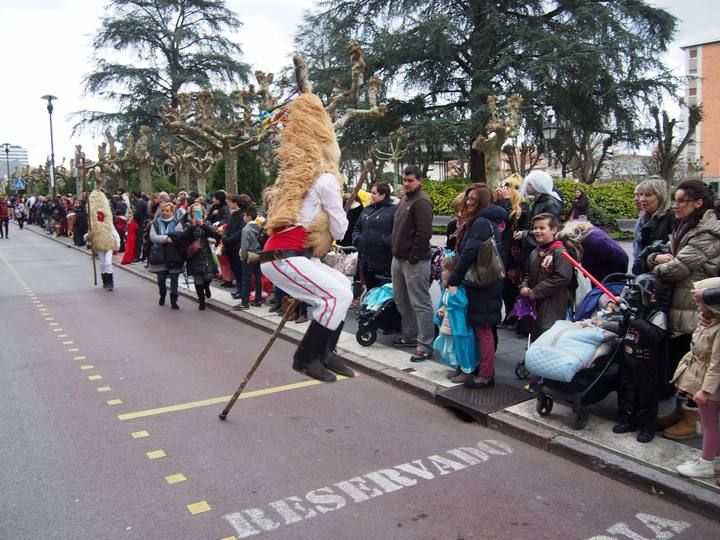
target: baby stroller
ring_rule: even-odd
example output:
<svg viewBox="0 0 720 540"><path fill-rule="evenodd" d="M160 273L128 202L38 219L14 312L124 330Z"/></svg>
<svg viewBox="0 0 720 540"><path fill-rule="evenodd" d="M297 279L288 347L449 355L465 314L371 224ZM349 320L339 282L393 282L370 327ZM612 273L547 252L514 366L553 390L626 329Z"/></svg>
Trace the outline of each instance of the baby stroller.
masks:
<svg viewBox="0 0 720 540"><path fill-rule="evenodd" d="M626 330L633 314L626 301L626 297L634 286L633 275L613 274L604 280L623 283L623 290L620 294L618 310L613 314L609 315L605 331L591 324L584 327L569 321L559 321L527 349L526 365L530 372L543 377L537 388L536 410L540 416L546 417L551 413L555 399L572 406L575 416L573 427L579 430L585 427L589 418L588 406L599 402L606 398L611 391L620 391L620 367L624 352L623 342ZM595 303L599 299L599 295L591 291L596 296Z"/></svg>
<svg viewBox="0 0 720 540"><path fill-rule="evenodd" d="M378 328L386 334L401 332L401 316L397 309L392 294L392 284L388 283L379 287L373 288L365 294L357 313L358 328L356 334L356 341L363 346L370 346L376 341Z"/></svg>

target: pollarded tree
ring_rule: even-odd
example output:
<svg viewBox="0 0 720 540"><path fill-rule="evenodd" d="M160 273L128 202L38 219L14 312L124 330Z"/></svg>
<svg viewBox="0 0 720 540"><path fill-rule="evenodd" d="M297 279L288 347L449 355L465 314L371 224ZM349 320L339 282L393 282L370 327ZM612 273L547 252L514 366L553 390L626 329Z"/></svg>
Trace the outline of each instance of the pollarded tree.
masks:
<svg viewBox="0 0 720 540"><path fill-rule="evenodd" d="M468 133L467 148L479 135L484 135L489 113L487 102L488 96L498 96L501 109L511 94L523 96L524 130L540 134L543 106L553 105L561 119L585 133L602 133L616 141L640 142L641 107L656 100L663 91L672 88L673 82L666 74L661 58L673 36L676 21L670 14L641 0L368 0L361 2L350 0L327 0L313 16L307 19L299 37L311 36L307 26L313 26L316 34L328 35L327 46L334 47L343 39L355 39L364 47L370 68L407 99L421 98L430 119L440 110L451 109L459 113ZM484 159L479 149L472 149L471 168L474 181L484 179ZM326 52L330 71L337 52ZM303 53L308 55L311 43L308 38Z"/></svg>
<svg viewBox="0 0 720 540"><path fill-rule="evenodd" d="M109 14L102 19L100 31L94 36L95 69L84 78L85 91L118 103L117 112L82 111L76 129L88 125L117 125L120 136L135 132L140 124L158 128L161 124L159 112L162 107L177 107L176 96L184 92L224 85L233 86L246 81L249 67L238 60L242 54L240 47L224 36L224 32L237 30L241 24L231 11L226 8L224 0L111 0L106 9ZM102 55L114 51L114 60Z"/></svg>

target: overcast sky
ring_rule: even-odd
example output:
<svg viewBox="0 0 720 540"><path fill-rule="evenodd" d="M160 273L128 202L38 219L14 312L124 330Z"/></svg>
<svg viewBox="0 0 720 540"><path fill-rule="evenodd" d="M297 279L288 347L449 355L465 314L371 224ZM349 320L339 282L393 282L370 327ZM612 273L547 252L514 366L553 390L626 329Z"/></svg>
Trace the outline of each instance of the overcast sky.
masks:
<svg viewBox="0 0 720 540"><path fill-rule="evenodd" d="M99 24L106 2L101 0L4 0L0 20L0 35L3 45L2 73L0 77L0 143L8 142L27 148L31 165L43 163L49 154L49 117L41 96L48 94L57 96L53 119L56 164L73 156L74 144L81 143L88 157L95 158L100 138L87 135L71 138L72 121L69 114L84 109L111 110L109 106L82 94L82 77L93 67L91 40ZM254 68L275 73L288 64L292 49L292 37L304 11L315 5L315 0L227 0L226 6L237 14L244 25L237 39L244 51L243 60ZM684 60L679 46L720 38L720 31L717 27L720 3L715 0L652 0L652 4L665 8L680 19L675 41L667 57L667 64L682 74ZM6 169L0 167L3 177Z"/></svg>

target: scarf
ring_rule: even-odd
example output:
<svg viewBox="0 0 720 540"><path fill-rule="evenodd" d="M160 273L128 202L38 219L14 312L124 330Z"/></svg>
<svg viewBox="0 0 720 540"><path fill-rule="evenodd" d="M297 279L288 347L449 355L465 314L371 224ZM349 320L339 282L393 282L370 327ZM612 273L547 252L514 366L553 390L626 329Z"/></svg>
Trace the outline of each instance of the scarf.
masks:
<svg viewBox="0 0 720 540"><path fill-rule="evenodd" d="M161 218L158 221L158 231L160 235L166 235L175 231L176 221L174 218L165 219Z"/></svg>

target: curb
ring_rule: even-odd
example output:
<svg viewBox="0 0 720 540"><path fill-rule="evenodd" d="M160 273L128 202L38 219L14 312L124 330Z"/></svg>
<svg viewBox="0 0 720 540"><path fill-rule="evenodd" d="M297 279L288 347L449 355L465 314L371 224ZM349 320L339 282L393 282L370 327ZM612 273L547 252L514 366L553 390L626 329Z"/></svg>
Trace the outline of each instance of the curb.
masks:
<svg viewBox="0 0 720 540"><path fill-rule="evenodd" d="M487 428L524 442L615 480L714 520L720 515L720 491L706 487L669 473L638 462L625 456L534 424L510 413L501 410L487 415ZM354 369L426 401L434 402L437 387L433 384L338 347L339 356ZM271 334L278 326L261 318L242 312L234 312L226 305L211 299L206 301L207 308ZM121 265L113 261L114 266L151 282L156 282L146 271L127 265ZM291 343L299 343L302 333L287 327L277 337ZM72 245L52 236L49 239L83 253L90 254L86 248ZM191 292L180 289L179 294L195 302L197 298ZM42 232L29 228L33 233L43 236Z"/></svg>
<svg viewBox="0 0 720 540"><path fill-rule="evenodd" d="M487 427L522 441L617 481L713 520L717 520L720 513L720 493L714 490L669 473L638 462L611 451L533 424L507 412L501 411L489 415Z"/></svg>

